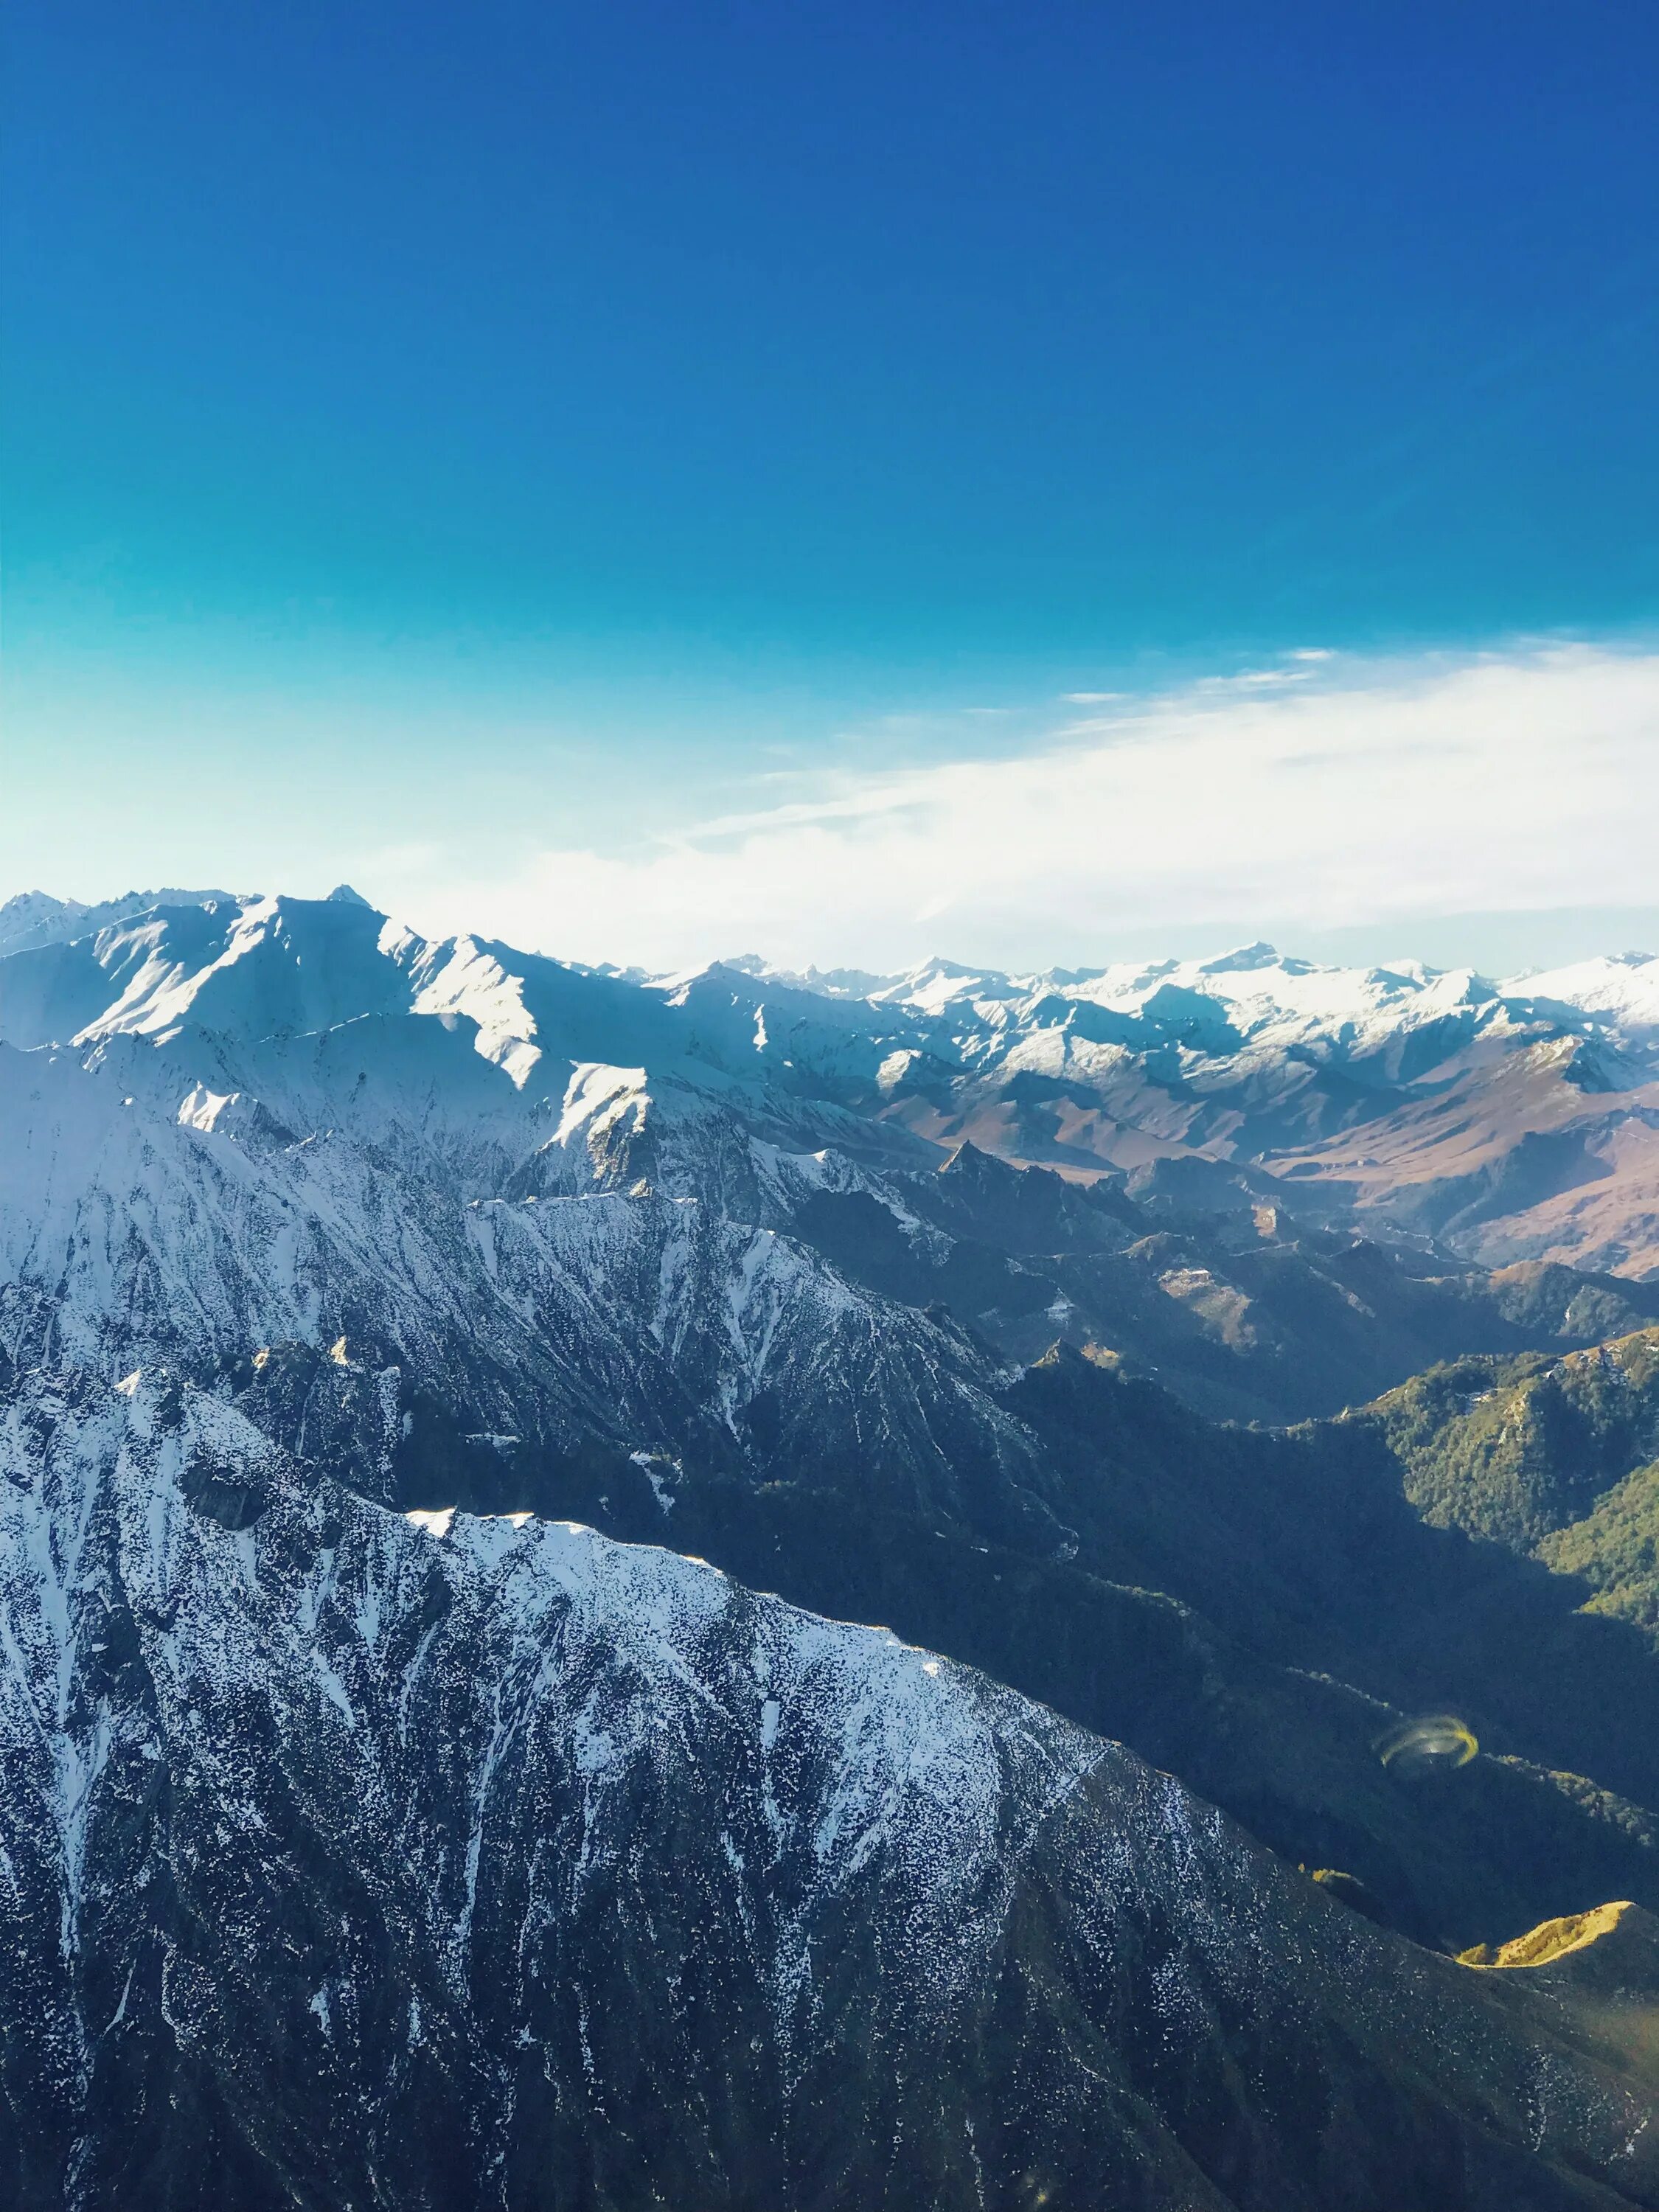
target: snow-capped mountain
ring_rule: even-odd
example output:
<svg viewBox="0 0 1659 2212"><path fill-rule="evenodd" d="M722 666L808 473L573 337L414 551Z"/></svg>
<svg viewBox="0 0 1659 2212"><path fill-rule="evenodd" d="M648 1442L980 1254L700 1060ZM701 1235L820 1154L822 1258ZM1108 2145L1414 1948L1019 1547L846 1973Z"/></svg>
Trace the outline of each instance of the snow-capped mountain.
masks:
<svg viewBox="0 0 1659 2212"><path fill-rule="evenodd" d="M913 1060L889 1060L887 1115L937 1143L966 1139L1013 1160L1044 1162L1076 1176L1115 1168L1144 1178L1162 1165L1194 1164L1217 1193L1239 1168L1293 1184L1299 1208L1389 1234L1429 1234L1489 1265L1541 1258L1638 1275L1659 1272L1659 959L1632 952L1500 981L1407 961L1389 969L1322 967L1256 944L1217 957L1012 978L933 960L908 975L860 979L868 1004L912 1011L929 1029ZM824 990L821 978L787 977L791 988Z"/></svg>
<svg viewBox="0 0 1659 2212"><path fill-rule="evenodd" d="M88 1318L138 1297L152 1268L169 1326L215 1303L264 1328L222 1272L252 1271L274 1334L295 1326L282 1288L291 1240L312 1245L295 1296L380 1328L382 1253L420 1252L421 1299L443 1298L453 1267L488 1266L454 1206L651 1189L778 1232L861 1214L918 1281L932 1268L941 1299L1009 1356L1030 1356L1040 1316L1077 1340L1122 1338L1121 1307L1079 1279L1032 1283L1028 1235L1012 1277L954 1296L933 1171L961 1145L1098 1187L1085 1246L1127 1250L1176 1209L1188 1244L1141 1262L1164 1337L1178 1306L1194 1347L1261 1346L1266 1315L1231 1326L1235 1267L1190 1234L1200 1216L1245 1221L1288 1198L1295 1215L1429 1233L1490 1261L1600 1258L1628 1275L1644 1269L1656 1110L1640 963L1600 963L1528 999L1465 974L1317 969L1257 947L1209 962L1013 980L937 963L903 979L780 978L753 960L654 981L592 972L473 939L427 941L346 894L319 902L198 896L0 958L0 1109L20 1133L0 1169L0 1238L7 1282L34 1288ZM179 1178L210 1181L235 1255L214 1261L177 1245L192 1205ZM396 1234L365 1224L394 1187L418 1218Z"/></svg>
<svg viewBox="0 0 1659 2212"><path fill-rule="evenodd" d="M1379 1931L1126 1753L886 1632L826 1621L747 1592L702 1563L526 1517L395 1513L293 1465L243 1418L175 1377L137 1372L115 1389L65 1373L33 1380L0 1426L1 1876L10 1962L0 2006L0 2154L20 2204L534 2206L1025 2206L1035 2201L1320 2212L1337 2197L1357 2207L1659 2203L1655 2101L1613 2033L1588 2016Z"/></svg>
<svg viewBox="0 0 1659 2212"><path fill-rule="evenodd" d="M755 957L662 978L580 968L474 937L427 939L343 889L326 902L191 893L88 911L26 901L0 981L0 1692L7 1923L32 1944L0 2024L0 2162L26 2203L197 2205L1027 2203L1322 2205L1340 2170L1356 2204L1516 2203L1659 2202L1639 2149L1644 2094L1616 2050L1311 1894L1297 1861L1344 1864L1398 1929L1455 1946L1620 1896L1659 1906L1659 1680L1646 1655L1579 1614L1577 1590L1424 1526L1364 1421L1279 1433L1464 1353L1551 1356L1659 1321L1659 1287L1536 1259L1491 1274L1426 1231L1457 1226L1434 1146L1487 1139L1492 1190L1522 1199L1539 1119L1597 1158L1579 1111L1640 1153L1650 1054L1638 963L1610 963L1534 995L1424 970L1321 970L1257 947L1213 962L1011 979L936 961L910 977L774 974ZM1431 1699L1469 1711L1486 1747L1455 1800L1402 1796L1372 1745ZM1000 1688L884 1633L810 1618L757 1589L900 1631L1000 1676ZM1099 1733L1200 1784L1278 1859ZM1521 2118L1559 2068L1571 2120Z"/></svg>
<svg viewBox="0 0 1659 2212"><path fill-rule="evenodd" d="M681 1451L720 1435L748 1453L852 1463L904 1437L912 1483L921 1464L1018 1466L988 1398L1005 1361L1034 1356L1058 1334L1148 1356L1217 1411L1322 1410L1297 1382L1298 1312L1317 1308L1327 1346L1351 1340L1357 1374L1330 1368L1333 1405L1394 1382L1443 1349L1521 1349L1481 1277L1374 1258L1353 1280L1352 1244L1279 1227L1267 1163L1155 1133L1184 1121L1241 1126L1240 1097L1277 1101L1311 1079L1309 1050L1250 1042L1304 989L1298 1029L1339 1001L1339 981L1257 952L1188 969L955 1001L933 989L842 997L721 966L652 984L592 973L472 939L428 942L350 896L229 901L207 896L0 960L0 1310L14 1357L38 1351L45 1316L62 1352L118 1366L131 1356L238 1357L271 1341L366 1338L423 1378L465 1431ZM1361 978L1395 1040L1477 1027L1520 1039L1498 1066L1522 1072L1542 1047L1462 983ZM1132 1106L1147 1215L1110 1174L1060 1185L969 1169L982 1155L1097 1149ZM1569 1323L1576 1278L1553 1325L1570 1342L1646 1318L1643 1305ZM1440 1079L1387 1091L1394 1118L1447 1110ZM1232 1040L1222 1058L1172 1041L1205 1025ZM1194 1231L1191 1200L1224 1208L1224 1228ZM944 1177L947 1135L974 1139ZM1325 1192L1316 1176L1295 1184L1298 1206ZM1091 1024L1139 1042L1090 1042ZM1076 1142L1029 1141L1064 1125Z"/></svg>
<svg viewBox="0 0 1659 2212"><path fill-rule="evenodd" d="M107 925L157 908L228 900L232 895L222 891L193 891L175 889L129 893L118 898L93 904L58 898L37 890L13 896L0 904L0 954L37 948L93 934Z"/></svg>

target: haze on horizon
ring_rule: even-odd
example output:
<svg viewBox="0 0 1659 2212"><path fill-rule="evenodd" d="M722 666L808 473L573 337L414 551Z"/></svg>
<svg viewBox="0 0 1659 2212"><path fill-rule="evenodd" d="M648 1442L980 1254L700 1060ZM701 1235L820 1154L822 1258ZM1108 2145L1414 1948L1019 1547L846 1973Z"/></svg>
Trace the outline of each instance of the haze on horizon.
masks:
<svg viewBox="0 0 1659 2212"><path fill-rule="evenodd" d="M0 896L33 885L91 900L146 882L322 890L343 878L424 928L487 930L539 950L665 966L751 946L775 960L902 967L933 951L1014 968L1204 951L1261 935L1312 957L1426 959L1504 972L1659 941L1646 835L1659 795L1659 538L1654 531L1655 18L1629 0L1572 22L1545 6L1170 9L912 7L410 7L392 40L374 14L23 0L11 19L4 186L5 681Z"/></svg>

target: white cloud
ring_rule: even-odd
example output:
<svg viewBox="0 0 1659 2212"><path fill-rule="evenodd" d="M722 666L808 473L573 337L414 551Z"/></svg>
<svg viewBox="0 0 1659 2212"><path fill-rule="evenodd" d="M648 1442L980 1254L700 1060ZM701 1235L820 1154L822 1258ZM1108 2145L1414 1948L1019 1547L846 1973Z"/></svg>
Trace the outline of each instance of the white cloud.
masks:
<svg viewBox="0 0 1659 2212"><path fill-rule="evenodd" d="M1365 663L1303 651L1286 666L1142 702L1108 700L1016 757L964 759L828 780L813 798L702 824L644 852L548 851L510 879L406 886L410 918L428 927L472 927L574 957L673 964L754 946L777 958L896 965L937 948L1005 963L1105 959L1130 933L1310 935L1370 923L1396 925L1403 944L1415 919L1481 911L1654 904L1659 813L1659 652L1555 645L1464 658Z"/></svg>

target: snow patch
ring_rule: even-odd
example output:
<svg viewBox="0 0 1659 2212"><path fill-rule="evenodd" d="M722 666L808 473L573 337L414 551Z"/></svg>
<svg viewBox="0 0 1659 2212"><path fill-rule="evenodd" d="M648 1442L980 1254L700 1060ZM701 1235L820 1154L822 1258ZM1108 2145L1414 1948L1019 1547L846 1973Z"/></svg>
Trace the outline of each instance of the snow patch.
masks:
<svg viewBox="0 0 1659 2212"><path fill-rule="evenodd" d="M440 1509L413 1509L405 1512L404 1517L410 1525L441 1540L447 1536L457 1510L454 1506Z"/></svg>

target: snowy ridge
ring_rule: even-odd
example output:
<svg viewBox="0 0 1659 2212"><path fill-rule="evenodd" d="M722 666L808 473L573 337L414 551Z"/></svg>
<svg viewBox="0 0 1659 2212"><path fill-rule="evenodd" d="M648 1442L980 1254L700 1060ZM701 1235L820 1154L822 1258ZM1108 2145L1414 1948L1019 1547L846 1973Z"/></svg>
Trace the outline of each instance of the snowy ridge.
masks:
<svg viewBox="0 0 1659 2212"><path fill-rule="evenodd" d="M1046 1594L1118 1571L1091 1524L1091 1446L1043 1419L1116 1418L1082 1360L1024 1374L1054 1339L1115 1343L1125 1327L1200 1382L1298 1370L1302 1343L1352 1338L1356 1375L1386 1328L1456 1328L1470 1277L1417 1277L1346 1237L1280 1230L1273 1161L1322 1174L1338 1141L1374 1161L1414 1115L1476 1127L1470 1097L1639 1130L1647 1059L1639 962L1522 1002L1465 976L1317 970L1255 947L1217 962L1012 979L935 961L911 978L780 976L751 959L658 980L575 968L477 938L427 940L343 890L328 902L197 896L86 915L29 903L0 977L0 1918L15 1942L0 2011L0 2150L29 2206L325 2212L422 2204L544 2212L662 2203L1020 2212L1036 2200L1199 2212L1322 2212L1358 2172L1378 2179L1377 2212L1468 2176L1467 2204L1599 2203L1659 2203L1659 2126L1614 2049L1350 1914L1131 1754L934 1654L757 1595L704 1563L583 1526L697 1544L761 1580L816 1545L869 1595L860 1549L913 1578L979 1575L994 1626L1029 1571ZM1202 1231L1166 1227L1179 1170L1230 1213ZM842 1598L817 1601L910 1622L896 1597Z"/></svg>
<svg viewBox="0 0 1659 2212"><path fill-rule="evenodd" d="M809 1247L695 1200L620 1192L547 1195L547 1146L531 1156L544 1194L465 1199L439 1152L416 1174L406 1149L325 1126L297 1136L222 1072L183 1091L165 1055L117 1037L85 1064L76 1054L0 1052L0 1097L14 1140L0 1156L0 1343L15 1357L39 1357L43 1316L60 1355L97 1363L109 1376L156 1358L208 1365L285 1341L325 1347L343 1334L440 1396L465 1431L532 1436L564 1449L593 1436L677 1452L763 1449L792 1463L854 1465L882 1445L951 1492L958 1465L985 1459L1027 1480L1033 1449L989 1397L994 1378L978 1355L938 1323L853 1288ZM563 1158L587 1130L589 1109L643 1110L624 1073L586 1070L552 1140ZM748 1190L761 1197L791 1181L781 1153L762 1146L744 1158ZM750 1439L750 1408L778 1407L763 1444Z"/></svg>
<svg viewBox="0 0 1659 2212"><path fill-rule="evenodd" d="M69 1375L30 1377L0 1424L0 1892L18 1949L7 2002L12 2081L27 2081L31 2155L75 2209L106 2202L133 2143L160 2141L184 2171L213 2148L306 2204L437 2191L458 2205L532 2203L520 2165L550 2128L591 2188L631 2143L614 2130L647 2087L676 2119L644 2170L682 2200L699 2169L795 2203L855 2144L917 2127L914 2084L927 2077L944 2107L916 2142L914 2180L937 2203L1015 2205L1031 2164L1108 2191L1139 2172L1187 2173L1182 2079L1222 2021L1242 2063L1345 2069L1378 2092L1407 2018L1451 2130L1456 2110L1529 2109L1533 2153L1613 2179L1644 2203L1659 2189L1648 2106L1613 2070L1551 2040L1541 2015L1513 2017L1483 1979L1369 1928L1121 1751L930 1654L753 1595L696 1561L519 1516L412 1523L294 1468L227 1406L160 1373L114 1392ZM1317 2166L1290 2092L1255 2106L1274 2205L1312 2206ZM996 1991L1019 2008L1041 2105L974 2059L938 2076L940 2049L975 2050ZM179 2148L142 2089L159 2064L201 2121ZM840 2023L852 2005L887 2063L849 2085ZM703 2084L726 2079L732 2032L764 2029L761 2056L711 2112ZM1122 2046L1096 2027L1129 2008L1139 2016ZM1047 1923L1035 1980L1020 1966L1036 1921ZM880 2201L854 2167L842 2202ZM1139 2078L1125 2050L1161 2054Z"/></svg>
<svg viewBox="0 0 1659 2212"><path fill-rule="evenodd" d="M1554 1256L1569 1239L1632 1273L1659 1262L1659 1111L1650 963L1632 957L1500 988L1464 972L1323 969L1255 945L1216 959L1013 979L937 960L904 978L780 976L751 958L653 982L584 970L472 938L428 941L356 900L224 899L202 893L0 959L0 1345L99 1361L244 1356L261 1345L362 1338L441 1397L465 1434L591 1435L673 1452L715 1431L751 1452L772 1400L827 1430L817 1457L850 1463L897 1437L908 1467L960 1458L967 1427L981 1457L1012 1466L1023 1448L985 1405L997 1371L964 1343L847 1276L842 1243L807 1249L842 1218L892 1248L879 1279L915 1283L949 1267L951 1246L912 1188L963 1144L1085 1180L1191 1170L1196 1201L1235 1206L1285 1171L1294 1206L1457 1237L1463 1208L1480 1257ZM1545 1140L1566 1198L1522 1196L1539 1219L1491 1224L1484 1191L1507 1146ZM964 1317L1022 1358L1042 1348L1011 1276ZM1439 1113L1452 1137L1425 1146L1415 1117Z"/></svg>
<svg viewBox="0 0 1659 2212"><path fill-rule="evenodd" d="M1299 960L1257 944L1212 957L1012 976L936 958L901 976L775 970L754 957L656 981L635 981L575 968L471 937L428 941L352 896L321 901L162 894L155 905L81 908L30 893L0 909L0 957L50 927L86 933L30 946L29 959L0 978L0 1033L11 1034L26 993L48 975L102 1000L79 1021L29 1041L61 1043L126 1031L156 1036L190 1019L245 1040L398 1011L465 1018L484 1054L524 1085L542 1052L597 1064L647 1065L658 1074L687 1062L744 1078L787 1068L836 1091L902 1048L971 1065L1012 1036L1066 1025L1094 1008L1124 1018L1138 1050L1181 1040L1198 1000L1212 1007L1212 1036L1275 1049L1308 1042L1364 1058L1398 1034L1454 1018L1478 1030L1506 1022L1535 1029L1563 1018L1640 1043L1659 1019L1659 962L1643 953L1610 957L1552 972L1490 982L1468 969L1439 971L1416 962L1353 969Z"/></svg>

